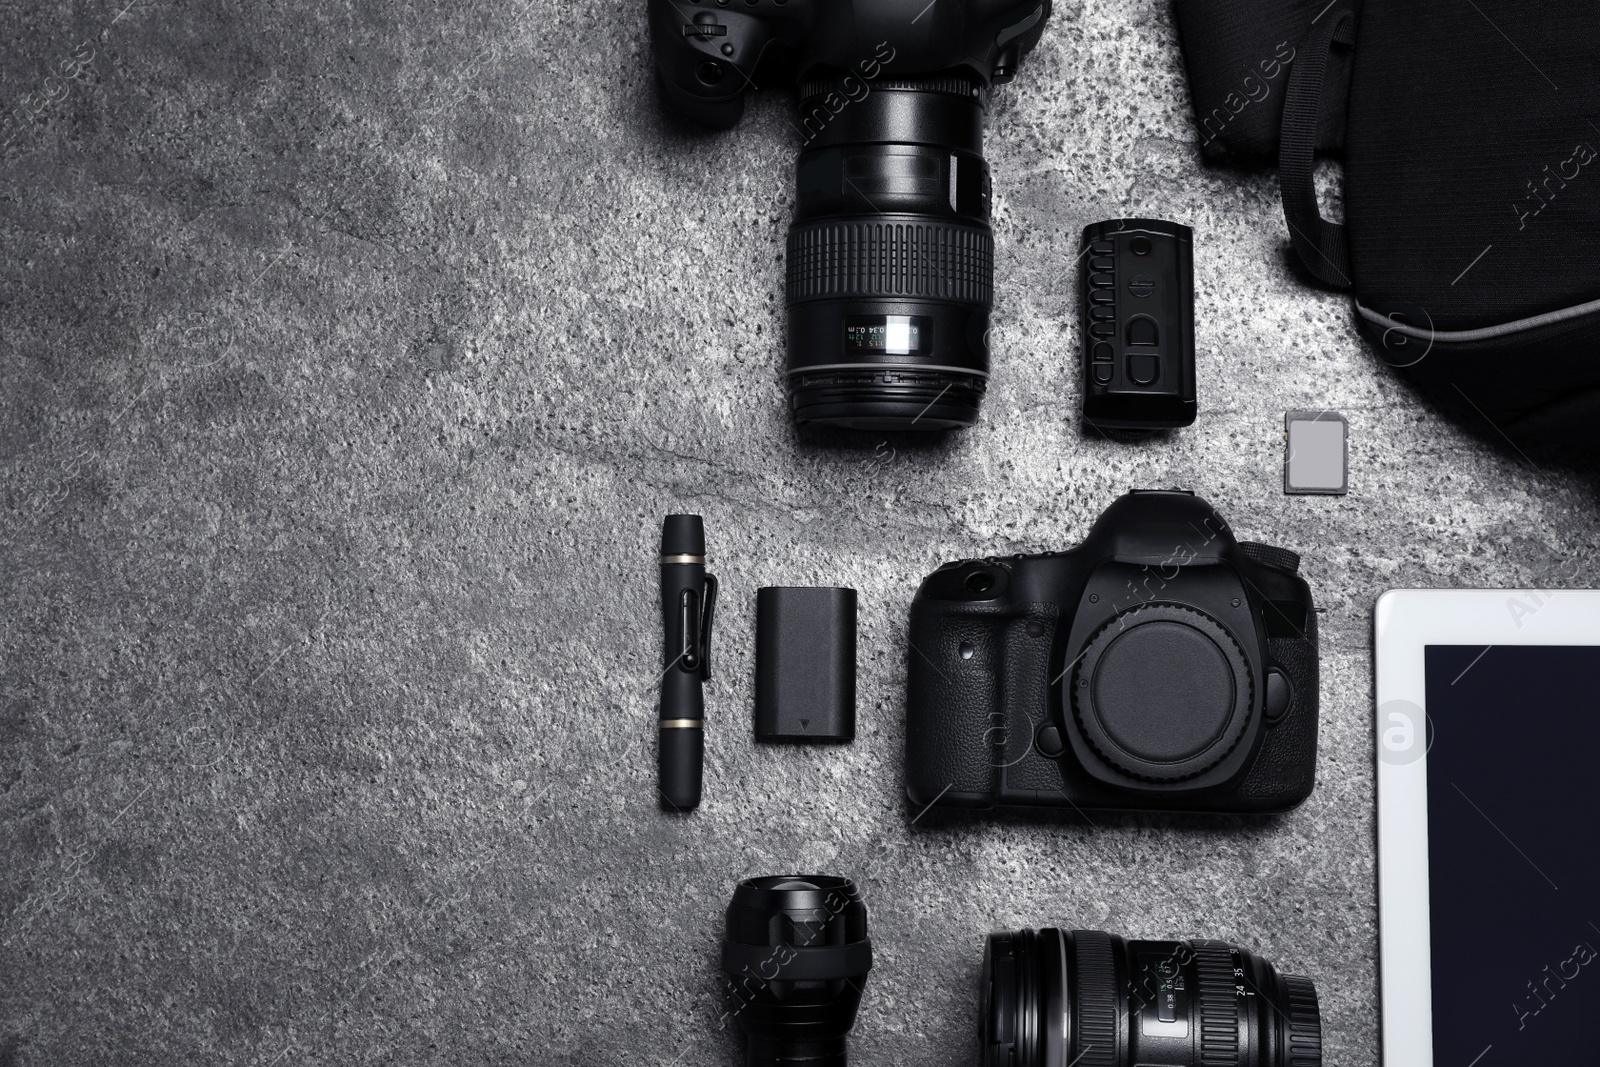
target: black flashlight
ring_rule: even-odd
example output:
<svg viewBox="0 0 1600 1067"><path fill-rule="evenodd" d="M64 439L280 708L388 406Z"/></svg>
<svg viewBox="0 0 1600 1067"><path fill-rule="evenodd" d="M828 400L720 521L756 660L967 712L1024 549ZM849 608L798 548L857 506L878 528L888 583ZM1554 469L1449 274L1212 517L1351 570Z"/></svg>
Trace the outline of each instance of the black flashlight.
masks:
<svg viewBox="0 0 1600 1067"><path fill-rule="evenodd" d="M716 578L706 572L703 522L699 515L668 515L663 524L660 565L663 620L665 636L659 722L659 790L663 809L682 812L694 809L702 797L704 682L710 678L709 645L717 587Z"/></svg>

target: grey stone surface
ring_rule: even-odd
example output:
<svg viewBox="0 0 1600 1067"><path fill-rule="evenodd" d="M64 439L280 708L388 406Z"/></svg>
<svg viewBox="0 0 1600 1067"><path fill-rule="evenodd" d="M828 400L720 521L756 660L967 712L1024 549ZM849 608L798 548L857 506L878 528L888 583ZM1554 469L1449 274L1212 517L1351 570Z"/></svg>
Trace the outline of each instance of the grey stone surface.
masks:
<svg viewBox="0 0 1600 1067"><path fill-rule="evenodd" d="M1465 436L1430 412L1361 345L1342 299L1303 288L1290 271L1273 180L1200 167L1172 24L1162 2L1061 4L1038 50L990 116L998 270L994 384L978 428L918 447L796 432L780 388L781 258L797 138L781 93L756 100L738 131L705 135L659 111L641 4L96 1L12 4L0 11L0 100L12 120L0 168L0 537L0 1064L224 1063L733 1064L739 1047L717 1024L719 915L740 876L811 868L852 875L864 887L879 952L852 1047L858 1064L971 1064L981 938L992 928L1071 923L1137 935L1235 938L1318 983L1335 1067L1374 1062L1377 1029L1369 615L1379 592L1400 585L1580 583L1598 560L1591 481ZM1202 490L1245 535L1300 549L1324 614L1323 736L1317 793L1296 813L1268 821L917 815L901 797L905 612L919 577L948 557L1064 547L1127 486L1176 483ZM1078 431L1073 253L1085 222L1140 212L1189 222L1199 234L1201 420L1191 429L1139 446ZM776 583L848 584L860 590L860 738L846 749L763 749L751 742L754 589ZM688 819L658 813L653 786L657 526L668 510L702 511L726 596L716 651L705 806ZM1282 412L1337 407L1353 424L1350 496L1288 499L1281 494Z"/></svg>

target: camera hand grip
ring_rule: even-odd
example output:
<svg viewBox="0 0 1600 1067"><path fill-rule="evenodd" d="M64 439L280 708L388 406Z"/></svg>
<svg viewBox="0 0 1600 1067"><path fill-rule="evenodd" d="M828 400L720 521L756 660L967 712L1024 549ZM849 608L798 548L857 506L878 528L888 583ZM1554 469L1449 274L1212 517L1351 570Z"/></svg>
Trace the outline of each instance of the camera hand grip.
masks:
<svg viewBox="0 0 1600 1067"><path fill-rule="evenodd" d="M763 21L749 14L724 8L690 6L674 0L649 0L650 29L661 83L675 108L690 119L713 128L731 128L743 116L745 91L753 85L752 76L771 35Z"/></svg>
<svg viewBox="0 0 1600 1067"><path fill-rule="evenodd" d="M1003 712L999 705L1000 649L997 634L1005 620L993 615L976 616L938 613L919 603L913 605L909 641L906 777L908 796L914 804L984 807L993 805L997 776L995 749L996 728L1004 729Z"/></svg>

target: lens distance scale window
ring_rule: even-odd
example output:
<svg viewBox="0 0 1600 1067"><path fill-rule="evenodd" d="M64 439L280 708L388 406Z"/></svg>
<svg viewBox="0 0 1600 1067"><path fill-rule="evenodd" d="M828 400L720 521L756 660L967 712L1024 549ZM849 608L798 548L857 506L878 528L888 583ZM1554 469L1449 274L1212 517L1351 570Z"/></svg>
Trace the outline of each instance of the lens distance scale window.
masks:
<svg viewBox="0 0 1600 1067"><path fill-rule="evenodd" d="M927 317L890 315L886 316L854 316L847 319L845 325L845 349L851 355L917 355L925 353L931 345L932 323Z"/></svg>

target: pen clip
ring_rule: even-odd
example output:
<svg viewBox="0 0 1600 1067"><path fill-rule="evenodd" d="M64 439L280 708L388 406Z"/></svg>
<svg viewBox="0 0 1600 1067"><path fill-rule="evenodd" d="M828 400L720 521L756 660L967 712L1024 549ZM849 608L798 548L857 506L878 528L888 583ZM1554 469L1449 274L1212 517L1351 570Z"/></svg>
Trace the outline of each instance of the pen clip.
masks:
<svg viewBox="0 0 1600 1067"><path fill-rule="evenodd" d="M709 681L711 677L710 664L710 646L715 604L717 599L718 583L714 575L707 573L705 577L705 588L704 603L701 617L699 643L700 663L700 671L703 680Z"/></svg>
<svg viewBox="0 0 1600 1067"><path fill-rule="evenodd" d="M709 646L718 584L714 576L706 574L703 596L694 589L683 589L679 602L679 628L683 642L678 662L684 670L700 674L703 681L710 679Z"/></svg>
<svg viewBox="0 0 1600 1067"><path fill-rule="evenodd" d="M682 644L677 663L684 671L697 672L701 669L701 649L699 594L693 589L683 589L679 598L679 628Z"/></svg>

